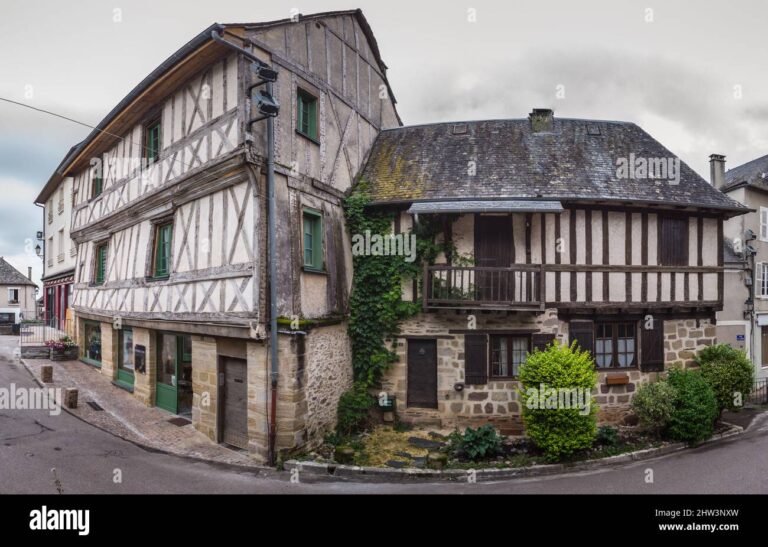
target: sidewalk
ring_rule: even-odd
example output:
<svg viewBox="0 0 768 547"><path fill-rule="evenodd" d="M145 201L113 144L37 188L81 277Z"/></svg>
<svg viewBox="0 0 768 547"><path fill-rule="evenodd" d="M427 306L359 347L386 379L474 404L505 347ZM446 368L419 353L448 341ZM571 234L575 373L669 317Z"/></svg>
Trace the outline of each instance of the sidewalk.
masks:
<svg viewBox="0 0 768 547"><path fill-rule="evenodd" d="M53 365L53 383L44 386L56 388L78 388L78 405L76 409L64 409L72 414L97 427L141 446L176 455L226 464L259 468L263 467L245 453L229 449L213 442L189 424L178 426L168 422L177 416L155 407L144 406L124 390L114 385L95 368L78 361L53 362L46 359L23 359L22 362L40 385L40 370L43 365ZM104 410L96 410L86 403L90 401L97 403Z"/></svg>

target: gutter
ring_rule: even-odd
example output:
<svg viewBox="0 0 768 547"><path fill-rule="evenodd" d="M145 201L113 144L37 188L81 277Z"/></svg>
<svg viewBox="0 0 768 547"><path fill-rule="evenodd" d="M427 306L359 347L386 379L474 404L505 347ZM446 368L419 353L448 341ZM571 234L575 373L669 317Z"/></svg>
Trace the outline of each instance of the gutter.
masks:
<svg viewBox="0 0 768 547"><path fill-rule="evenodd" d="M269 411L268 457L270 465L275 465L277 459L276 440L276 419L279 369L278 354L277 296L276 241L276 210L275 187L275 142L274 117L269 116L267 120L267 174L268 196L268 260L269 268L268 281L270 297L270 336L269 340L270 356L270 384L267 395L270 404ZM247 50L224 39L220 33L225 29L220 25L216 25L210 33L211 39L234 50L254 62L263 65L267 64ZM266 92L272 95L273 90L272 82L266 82Z"/></svg>

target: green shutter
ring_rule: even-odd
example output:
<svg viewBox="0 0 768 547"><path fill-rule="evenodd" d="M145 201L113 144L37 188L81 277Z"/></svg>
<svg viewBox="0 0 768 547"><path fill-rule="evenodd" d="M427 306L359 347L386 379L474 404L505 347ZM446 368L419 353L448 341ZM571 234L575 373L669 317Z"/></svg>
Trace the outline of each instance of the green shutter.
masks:
<svg viewBox="0 0 768 547"><path fill-rule="evenodd" d="M146 143L146 156L148 164L154 163L159 158L160 144L160 122L159 121L146 127L147 134Z"/></svg>
<svg viewBox="0 0 768 547"><path fill-rule="evenodd" d="M158 227L155 245L155 264L154 277L164 277L170 275L170 268L172 229L172 224L167 224Z"/></svg>
<svg viewBox="0 0 768 547"><path fill-rule="evenodd" d="M317 141L318 136L317 127L317 100L313 98L308 103L308 135Z"/></svg>
<svg viewBox="0 0 768 547"><path fill-rule="evenodd" d="M317 99L303 91L299 90L297 94L297 130L306 136L316 140L318 139L317 118Z"/></svg>
<svg viewBox="0 0 768 547"><path fill-rule="evenodd" d="M96 277L95 281L99 284L103 283L105 279L106 262L107 254L107 249L106 245L101 245L103 246L98 247L97 252Z"/></svg>
<svg viewBox="0 0 768 547"><path fill-rule="evenodd" d="M319 213L312 211L304 211L303 220L304 256L304 266L310 268L319 270L323 268L322 245L322 217Z"/></svg>

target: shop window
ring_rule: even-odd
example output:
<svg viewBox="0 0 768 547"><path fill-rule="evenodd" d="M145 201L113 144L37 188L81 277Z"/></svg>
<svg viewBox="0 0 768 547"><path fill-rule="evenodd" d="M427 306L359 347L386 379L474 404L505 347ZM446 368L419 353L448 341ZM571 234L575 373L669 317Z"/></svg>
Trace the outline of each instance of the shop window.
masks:
<svg viewBox="0 0 768 547"><path fill-rule="evenodd" d="M85 344L83 360L88 363L100 367L102 362L101 331L100 323L86 322L84 330L85 338Z"/></svg>

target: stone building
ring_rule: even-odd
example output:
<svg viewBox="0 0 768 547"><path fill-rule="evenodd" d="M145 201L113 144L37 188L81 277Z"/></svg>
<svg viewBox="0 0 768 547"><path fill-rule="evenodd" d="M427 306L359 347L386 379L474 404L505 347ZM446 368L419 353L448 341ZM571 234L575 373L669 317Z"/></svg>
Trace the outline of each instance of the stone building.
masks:
<svg viewBox="0 0 768 547"><path fill-rule="evenodd" d="M461 426L490 422L509 432L521 429L517 374L527 353L552 341L574 342L593 353L600 374L596 395L602 421L619 422L639 385L674 365L689 366L696 351L716 341L715 313L723 308L723 221L746 212L746 208L716 190L637 125L623 122L556 118L551 110L537 109L526 119L431 124L383 130L376 141L362 176L370 188L371 208L395 212L394 232L408 232L413 223L428 217L443 223L439 240L449 242L450 254L425 267L420 295L416 284L403 287L404 300L422 300L423 311L403 324L395 344L400 360L385 376L384 390L395 397L399 415L406 420Z"/></svg>
<svg viewBox="0 0 768 547"><path fill-rule="evenodd" d="M351 276L351 257L340 203L381 130L401 125L384 65L369 25L359 10L319 14L266 23L213 25L184 45L135 87L67 157L50 181L52 187L71 179L74 197L70 230L77 247L74 300L82 358L147 405L155 405L191 419L193 425L213 440L249 450L258 459L267 458L270 442L270 393L267 328L269 321L267 245L266 123L253 121L258 115L253 86L260 80L250 54L279 73L273 92L281 107L275 122L276 197L279 339L279 376L276 403L275 451L292 450L317 440L334 427L338 397L352 382L345 320Z"/></svg>

